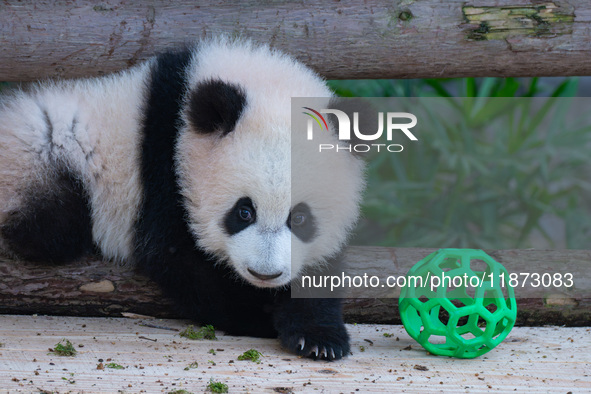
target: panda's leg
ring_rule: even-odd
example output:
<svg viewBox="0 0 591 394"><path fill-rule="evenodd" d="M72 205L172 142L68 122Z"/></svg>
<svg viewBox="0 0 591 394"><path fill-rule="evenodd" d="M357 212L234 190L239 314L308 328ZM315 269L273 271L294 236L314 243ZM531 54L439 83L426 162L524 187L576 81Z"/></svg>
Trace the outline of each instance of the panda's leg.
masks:
<svg viewBox="0 0 591 394"><path fill-rule="evenodd" d="M23 200L23 205L16 210L9 212L8 217L0 227L1 235L9 251L16 257L32 261L56 263L73 261L85 254L92 252L93 246L90 213L86 196L80 181L66 171L52 176L52 183L49 188L38 190L30 190Z"/></svg>
<svg viewBox="0 0 591 394"><path fill-rule="evenodd" d="M277 311L274 316L275 324L281 344L289 350L301 356L332 360L339 359L348 355L350 351L349 336L342 320L342 303L340 299L333 298L327 299L301 298L290 298L289 290L279 302Z"/></svg>
<svg viewBox="0 0 591 394"><path fill-rule="evenodd" d="M138 232L139 238L135 253L139 268L153 280L158 283L166 295L174 299L182 315L202 324L210 324L230 335L264 337L277 337L277 332L273 325L274 292L254 287L235 280L235 272L225 264L218 264L215 258L194 247L194 241L188 231L179 232L173 239L167 240L161 236L171 230L165 228L166 224L158 225L153 233L146 227L147 221L140 221ZM142 246L147 244L148 239L152 240L149 247ZM146 220L149 215L142 215ZM179 226L185 226L180 221Z"/></svg>

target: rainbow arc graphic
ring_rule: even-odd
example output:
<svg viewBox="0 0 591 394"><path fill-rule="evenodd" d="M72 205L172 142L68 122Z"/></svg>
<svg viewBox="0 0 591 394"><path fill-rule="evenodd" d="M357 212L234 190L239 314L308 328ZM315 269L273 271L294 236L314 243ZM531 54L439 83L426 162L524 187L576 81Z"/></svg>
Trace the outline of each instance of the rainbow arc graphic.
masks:
<svg viewBox="0 0 591 394"><path fill-rule="evenodd" d="M309 116L315 120L321 129L323 128L323 127L320 121L324 124L325 129L328 130L328 126L326 121L324 117L317 111L311 108L307 107L303 107L303 108L312 112L313 113L307 112L302 112L305 114Z"/></svg>

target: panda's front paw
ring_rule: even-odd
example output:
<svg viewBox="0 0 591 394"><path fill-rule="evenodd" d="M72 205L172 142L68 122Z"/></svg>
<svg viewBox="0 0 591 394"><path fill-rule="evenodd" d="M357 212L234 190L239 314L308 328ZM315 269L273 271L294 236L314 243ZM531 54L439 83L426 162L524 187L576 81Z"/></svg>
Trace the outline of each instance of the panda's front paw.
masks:
<svg viewBox="0 0 591 394"><path fill-rule="evenodd" d="M338 360L350 353L349 337L343 324L336 326L325 326L307 327L302 330L298 330L288 333L280 333L279 337L282 345L291 351L301 356L313 358L316 360Z"/></svg>

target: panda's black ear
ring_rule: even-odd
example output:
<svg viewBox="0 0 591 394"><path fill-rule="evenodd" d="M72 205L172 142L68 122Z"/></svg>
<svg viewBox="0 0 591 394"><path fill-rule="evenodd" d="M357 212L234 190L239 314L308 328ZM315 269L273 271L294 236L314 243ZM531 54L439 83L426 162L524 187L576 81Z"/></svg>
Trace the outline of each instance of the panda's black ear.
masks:
<svg viewBox="0 0 591 394"><path fill-rule="evenodd" d="M246 105L246 96L243 89L239 86L225 82L219 79L211 79L197 84L190 93L188 109L188 119L191 125L196 132L204 134L218 132L223 136L233 131Z"/></svg>

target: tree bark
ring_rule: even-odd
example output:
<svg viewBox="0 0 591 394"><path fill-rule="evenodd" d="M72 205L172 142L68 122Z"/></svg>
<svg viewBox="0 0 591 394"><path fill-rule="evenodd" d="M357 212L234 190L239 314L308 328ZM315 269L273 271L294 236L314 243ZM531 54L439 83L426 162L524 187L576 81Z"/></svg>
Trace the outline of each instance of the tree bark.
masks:
<svg viewBox="0 0 591 394"><path fill-rule="evenodd" d="M376 0L328 1L321 0L264 2L233 0L204 5L199 2L163 0L140 2L112 0L99 3L91 1L27 1L5 0L0 7L0 81L27 81L50 77L84 77L101 75L126 68L168 48L189 44L201 38L222 34L249 37L289 52L327 78L404 78L494 76L548 76L591 75L591 3L587 0L395 0L387 2Z"/></svg>
<svg viewBox="0 0 591 394"><path fill-rule="evenodd" d="M157 285L128 266L120 266L107 262L88 259L70 265L50 266L20 261L0 260L0 313L21 314L39 314L85 316L120 316L123 311L162 318L180 317L171 300L163 296ZM573 326L591 325L590 272L591 252L570 250L556 251L530 250L507 250L503 251L487 251L494 259L502 264L511 272L523 272L527 266L530 272L544 271L563 266L575 275L578 292L570 296L518 298L518 325L542 325L551 324ZM359 272L375 272L389 265L392 269L387 274L405 275L409 267L431 253L434 249L363 247L350 247L346 255L347 262L355 266ZM400 324L397 298L354 298L345 300L345 318L347 322L385 324Z"/></svg>

